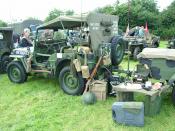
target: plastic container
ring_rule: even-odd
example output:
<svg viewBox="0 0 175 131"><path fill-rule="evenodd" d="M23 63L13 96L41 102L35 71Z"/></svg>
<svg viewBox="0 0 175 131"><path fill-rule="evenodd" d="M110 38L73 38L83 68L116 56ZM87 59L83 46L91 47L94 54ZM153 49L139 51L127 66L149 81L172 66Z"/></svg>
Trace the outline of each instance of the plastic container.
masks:
<svg viewBox="0 0 175 131"><path fill-rule="evenodd" d="M115 122L122 124L136 126L144 126L144 106L143 102L115 102L112 106L112 117Z"/></svg>

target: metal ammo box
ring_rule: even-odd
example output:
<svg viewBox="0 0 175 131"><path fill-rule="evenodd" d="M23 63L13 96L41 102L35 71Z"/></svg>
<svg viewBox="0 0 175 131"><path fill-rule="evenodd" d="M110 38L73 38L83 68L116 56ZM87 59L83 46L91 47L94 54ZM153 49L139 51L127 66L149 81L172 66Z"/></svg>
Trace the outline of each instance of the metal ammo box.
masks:
<svg viewBox="0 0 175 131"><path fill-rule="evenodd" d="M121 124L129 125L140 126L144 126L144 106L143 102L115 102L112 106L112 116L113 120Z"/></svg>

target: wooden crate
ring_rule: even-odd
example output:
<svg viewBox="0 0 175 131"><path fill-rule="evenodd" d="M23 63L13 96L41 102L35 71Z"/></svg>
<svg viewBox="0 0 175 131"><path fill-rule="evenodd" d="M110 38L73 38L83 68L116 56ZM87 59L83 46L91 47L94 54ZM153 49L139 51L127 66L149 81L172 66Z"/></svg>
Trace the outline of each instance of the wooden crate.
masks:
<svg viewBox="0 0 175 131"><path fill-rule="evenodd" d="M107 82L103 81L96 80L93 82L92 83L90 86L90 91L92 91L96 96L98 101L99 100L106 100L107 96Z"/></svg>

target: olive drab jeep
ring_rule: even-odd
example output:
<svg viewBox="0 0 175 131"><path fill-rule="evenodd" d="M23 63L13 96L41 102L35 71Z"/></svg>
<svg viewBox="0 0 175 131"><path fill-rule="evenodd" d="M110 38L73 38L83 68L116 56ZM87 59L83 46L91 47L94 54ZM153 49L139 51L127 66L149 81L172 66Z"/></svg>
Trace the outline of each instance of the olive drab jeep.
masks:
<svg viewBox="0 0 175 131"><path fill-rule="evenodd" d="M78 95L82 94L85 89L85 84L88 78L95 66L99 58L103 55L103 58L97 73L96 79L102 79L106 78L105 73L111 69L111 65L116 66L122 61L124 53L124 46L122 37L116 35L118 31L118 16L107 15L101 14L92 14L77 16L79 15L71 16L61 16L38 27L34 44L34 51L32 52L30 48L13 50L12 54L9 56L14 59L8 66L8 76L11 81L15 83L22 83L27 81L27 76L33 72L34 74L39 73L46 73L58 80L60 86L65 93L72 95Z"/></svg>
<svg viewBox="0 0 175 131"><path fill-rule="evenodd" d="M135 61L137 59L137 55L146 47L155 48L159 47L160 39L160 37L154 35L149 33L150 32L144 32L144 35L143 36L139 36L139 29L142 27L135 27L131 29L130 29L127 35L127 36L124 37L125 41L126 41L125 45L125 49L130 51L131 53L131 55Z"/></svg>
<svg viewBox="0 0 175 131"><path fill-rule="evenodd" d="M168 41L168 43L167 48L174 49L175 49L175 37L172 38L172 39Z"/></svg>
<svg viewBox="0 0 175 131"><path fill-rule="evenodd" d="M12 28L8 27L0 27L0 72L5 72L6 70L7 64L8 64L10 60L9 56L11 52L11 51L13 48L12 36L13 32Z"/></svg>

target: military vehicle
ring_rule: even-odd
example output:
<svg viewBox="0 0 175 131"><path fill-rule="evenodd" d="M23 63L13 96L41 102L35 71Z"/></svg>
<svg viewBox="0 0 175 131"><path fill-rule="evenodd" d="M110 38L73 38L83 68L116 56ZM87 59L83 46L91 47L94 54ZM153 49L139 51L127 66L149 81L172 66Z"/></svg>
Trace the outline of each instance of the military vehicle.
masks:
<svg viewBox="0 0 175 131"><path fill-rule="evenodd" d="M139 28L141 27L136 27L132 28L124 38L126 42L125 49L128 50L128 47L131 52L131 55L135 61L137 59L137 55L146 47L151 47L155 48L159 47L160 39L160 37L154 35L149 33L150 32L145 32L143 37L140 37L138 34ZM128 46L129 44L129 48Z"/></svg>
<svg viewBox="0 0 175 131"><path fill-rule="evenodd" d="M95 77L97 79L105 79L110 72L111 66L117 66L122 61L124 53L124 46L122 37L116 35L118 31L118 16L107 15L101 14L96 14L90 13L89 15L73 16L61 16L47 23L45 23L37 28L35 41L34 45L34 49L33 54L30 48L24 49L17 49L13 50L10 56L13 60L8 66L7 72L10 80L15 83L22 83L26 81L29 74L33 73L46 73L50 76L57 79L61 88L62 88L65 93L72 95L78 95L82 94L85 89L85 84L90 75L95 67L97 62L102 58L102 61L100 61L100 66L98 67L98 71Z"/></svg>
<svg viewBox="0 0 175 131"><path fill-rule="evenodd" d="M8 27L0 27L0 72L5 72L6 70L7 64L8 64L10 60L9 56L11 52L11 51L13 48L12 36L13 32L12 28Z"/></svg>
<svg viewBox="0 0 175 131"><path fill-rule="evenodd" d="M149 67L150 71L150 75L151 77L162 81L166 81L166 83L172 87L173 87L172 94L172 99L175 106L175 49L165 49L145 48L138 56L140 63L145 64Z"/></svg>
<svg viewBox="0 0 175 131"><path fill-rule="evenodd" d="M174 49L175 49L175 37L172 38L172 39L168 41L168 45L167 48Z"/></svg>

